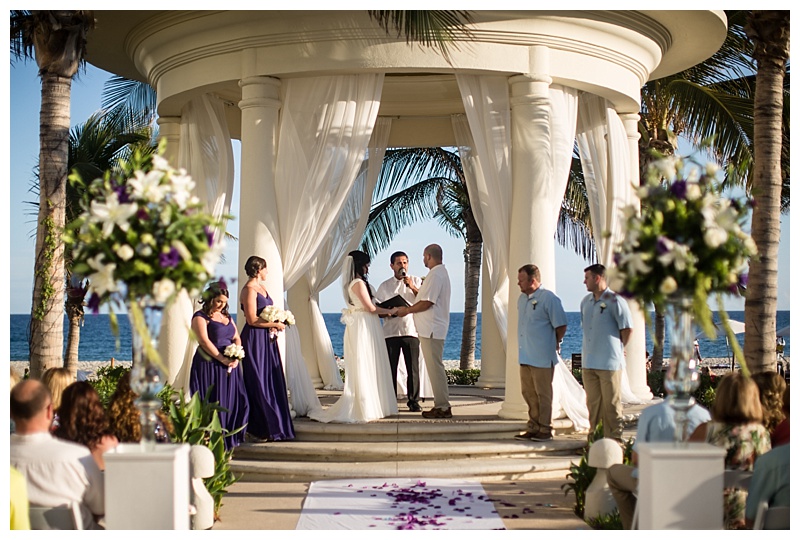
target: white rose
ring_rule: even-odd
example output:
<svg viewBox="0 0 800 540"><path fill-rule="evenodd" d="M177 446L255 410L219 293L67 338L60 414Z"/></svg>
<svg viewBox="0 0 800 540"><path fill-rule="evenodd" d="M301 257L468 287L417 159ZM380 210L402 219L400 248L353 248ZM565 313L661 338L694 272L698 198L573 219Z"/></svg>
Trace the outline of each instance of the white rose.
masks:
<svg viewBox="0 0 800 540"><path fill-rule="evenodd" d="M702 195L702 191L700 187L697 183L687 183L687 190L686 194L687 200L693 201L699 199Z"/></svg>
<svg viewBox="0 0 800 540"><path fill-rule="evenodd" d="M678 287L676 280L671 276L667 276L662 282L659 288L660 292L666 295L668 295L676 291Z"/></svg>
<svg viewBox="0 0 800 540"><path fill-rule="evenodd" d="M703 236L704 240L707 246L712 249L716 249L727 241L728 233L723 229L719 227L709 227L704 231Z"/></svg>
<svg viewBox="0 0 800 540"><path fill-rule="evenodd" d="M140 237L140 241L144 244L149 244L151 245L155 243L155 240L151 233L143 233Z"/></svg>
<svg viewBox="0 0 800 540"><path fill-rule="evenodd" d="M137 250L140 255L144 257L148 257L152 255L153 251L153 249L148 245L143 244L139 244L139 246L137 246Z"/></svg>
<svg viewBox="0 0 800 540"><path fill-rule="evenodd" d="M116 249L116 253L118 257L124 261L130 260L134 254L134 250L129 244L125 244Z"/></svg>
<svg viewBox="0 0 800 540"><path fill-rule="evenodd" d="M666 179L666 180L671 181L675 178L677 172L676 169L676 160L673 158L664 158L652 162L652 166L658 171L660 175Z"/></svg>
<svg viewBox="0 0 800 540"><path fill-rule="evenodd" d="M174 294L176 289L175 284L172 280L166 278L154 283L152 292L154 299L158 302L165 302Z"/></svg>

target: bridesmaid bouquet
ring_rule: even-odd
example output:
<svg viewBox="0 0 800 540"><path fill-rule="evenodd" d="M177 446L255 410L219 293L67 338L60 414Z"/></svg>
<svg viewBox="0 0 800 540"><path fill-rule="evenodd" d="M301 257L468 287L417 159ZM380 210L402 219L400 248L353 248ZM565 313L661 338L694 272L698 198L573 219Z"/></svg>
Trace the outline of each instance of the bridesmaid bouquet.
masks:
<svg viewBox="0 0 800 540"><path fill-rule="evenodd" d="M244 350L242 346L233 343L224 348L223 354L225 357L234 359L243 360L245 356ZM232 371L232 367L228 366L227 372L229 375Z"/></svg>
<svg viewBox="0 0 800 540"><path fill-rule="evenodd" d="M296 322L294 316L290 310L283 310L273 305L264 308L258 317L267 322L280 322L287 326L294 325ZM269 332L270 336L273 341L277 338L278 330L270 327Z"/></svg>

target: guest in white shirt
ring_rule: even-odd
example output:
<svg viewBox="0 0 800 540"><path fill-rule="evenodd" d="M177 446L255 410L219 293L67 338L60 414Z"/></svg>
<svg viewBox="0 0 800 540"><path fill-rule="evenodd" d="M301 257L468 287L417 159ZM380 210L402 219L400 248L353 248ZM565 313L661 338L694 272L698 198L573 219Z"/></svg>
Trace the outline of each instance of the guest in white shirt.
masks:
<svg viewBox="0 0 800 540"><path fill-rule="evenodd" d="M50 507L65 506L74 502L80 505L84 529L100 529L97 520L104 515L104 478L89 449L82 445L57 439L50 434L50 427L53 420L53 403L48 389L36 379L19 382L11 391L10 413L17 430L10 438L10 464L23 474L27 480L28 497L31 505Z"/></svg>
<svg viewBox="0 0 800 540"><path fill-rule="evenodd" d="M400 308L397 312L398 318L414 313L414 322L418 332L422 351L434 395L434 408L422 413L423 418L452 418L447 379L443 362L444 345L449 325L451 287L448 273L442 261L443 257L441 246L432 243L423 250L423 262L429 270L416 296L416 303L407 308Z"/></svg>
<svg viewBox="0 0 800 540"><path fill-rule="evenodd" d="M407 315L402 317L383 316L383 330L386 341L392 376L393 388L397 388L397 372L400 354L402 351L407 375L407 405L410 411L419 413L422 409L419 404L420 387L419 370L419 356L420 344L413 316ZM393 276L381 283L375 297L378 302L384 302L396 296L400 296L410 305L415 303L422 281L419 277L408 275L408 258L405 252L397 251L390 256L390 267L393 272Z"/></svg>

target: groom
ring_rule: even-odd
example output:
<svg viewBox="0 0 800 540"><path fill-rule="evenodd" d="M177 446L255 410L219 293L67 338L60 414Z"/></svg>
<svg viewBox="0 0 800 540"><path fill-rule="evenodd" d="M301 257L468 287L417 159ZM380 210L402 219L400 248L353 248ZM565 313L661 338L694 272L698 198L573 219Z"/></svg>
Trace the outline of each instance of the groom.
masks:
<svg viewBox="0 0 800 540"><path fill-rule="evenodd" d="M518 270L518 282L521 292L517 302L518 313L518 356L522 395L528 406L528 414L527 431L514 437L519 440L545 441L552 440L552 421L553 383L554 367L559 360L560 346L567 327L567 319L560 299L553 292L542 288L539 268L532 264L526 264Z"/></svg>
<svg viewBox="0 0 800 540"><path fill-rule="evenodd" d="M419 402L420 386L419 371L419 358L420 344L413 316L395 317L386 316L384 320L383 329L386 342L392 376L393 388L397 388L397 371L401 350L405 362L407 377L406 383L407 405L411 412L422 412ZM418 277L408 275L408 258L405 252L397 251L390 256L390 266L394 275L379 285L374 299L380 302L384 302L398 295L412 305L416 300L416 296L423 281Z"/></svg>

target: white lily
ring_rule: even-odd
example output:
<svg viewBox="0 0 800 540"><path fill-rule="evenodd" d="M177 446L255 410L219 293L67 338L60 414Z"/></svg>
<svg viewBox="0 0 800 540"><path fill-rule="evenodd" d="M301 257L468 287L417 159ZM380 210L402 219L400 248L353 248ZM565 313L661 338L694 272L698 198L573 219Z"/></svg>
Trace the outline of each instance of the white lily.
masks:
<svg viewBox="0 0 800 540"><path fill-rule="evenodd" d="M192 255L184 243L179 240L173 240L170 245L175 248L178 252L184 261L192 261Z"/></svg>
<svg viewBox="0 0 800 540"><path fill-rule="evenodd" d="M639 274L647 274L651 272L652 268L645 262L650 259L650 255L645 253L630 253L623 256L620 262L620 266L627 269L628 274L634 275Z"/></svg>
<svg viewBox="0 0 800 540"><path fill-rule="evenodd" d="M127 182L133 189L133 195L138 198L153 203L157 203L163 200L166 195L166 186L161 186L161 181L164 173L161 171L153 170L145 174L142 171L138 170L134 172L134 177Z"/></svg>
<svg viewBox="0 0 800 540"><path fill-rule="evenodd" d="M90 205L90 214L92 222L102 223L102 234L105 239L112 233L115 225L119 227L123 232L129 230L129 220L138 210L136 203L130 203L120 204L119 199L116 193L111 193L106 198L105 203L92 201Z"/></svg>
<svg viewBox="0 0 800 540"><path fill-rule="evenodd" d="M672 241L669 239L664 239L665 242L668 248L667 252L658 256L658 262L665 266L673 265L676 270L681 271L685 270L688 264L694 260L694 257L690 250L689 246Z"/></svg>
<svg viewBox="0 0 800 540"><path fill-rule="evenodd" d="M105 257L103 253L100 253L94 257L87 259L87 265L95 271L89 277L91 287L99 296L103 296L108 293L115 292L118 290L117 283L114 273L117 265L113 263L103 264L102 261Z"/></svg>

